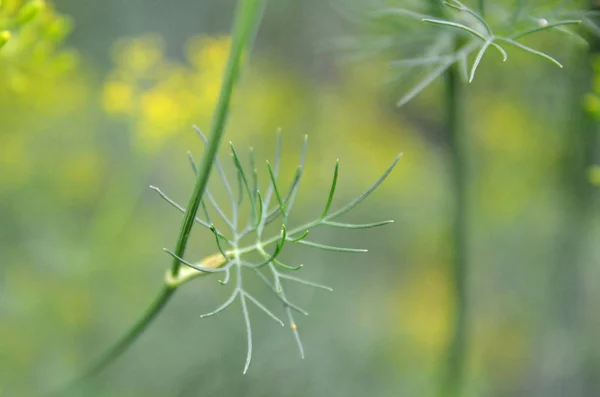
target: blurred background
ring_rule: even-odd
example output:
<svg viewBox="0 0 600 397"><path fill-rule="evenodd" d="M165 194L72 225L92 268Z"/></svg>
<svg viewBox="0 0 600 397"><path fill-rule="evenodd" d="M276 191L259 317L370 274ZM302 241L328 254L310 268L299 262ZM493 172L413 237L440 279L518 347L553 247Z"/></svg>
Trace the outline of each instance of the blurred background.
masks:
<svg viewBox="0 0 600 397"><path fill-rule="evenodd" d="M318 240L329 244L369 248L368 254L355 255L297 248L283 254L289 263L304 263L303 276L333 287L333 294L292 284L287 294L311 313L297 320L307 356L301 361L292 334L251 308L255 350L249 374L242 376L246 339L239 302L217 317L200 320L199 315L220 306L230 291L207 276L182 287L164 312L130 350L91 382L87 396L436 396L455 307L450 266L452 249L450 164L445 134L442 80L435 82L405 107L394 106L406 89L388 64L403 50L360 51L361 38L389 31L360 20L364 1L279 0L269 2L254 48L235 96L226 135L246 157L250 146L255 148L258 160L273 159L277 127L283 128L283 183L293 178L304 134L309 134L307 169L290 223L297 224L321 214L336 158L341 160L336 206L343 205L371 185L400 151L405 155L382 187L344 219L361 223L394 218L395 224L368 230L319 229ZM174 247L182 216L147 187L154 184L185 205L195 182L186 154L189 149L198 160L204 150L191 125L208 130L227 55L234 0L147 0L55 0L24 15L25 0L4 0L0 6L0 21L12 34L0 51L0 396L44 396L64 384L115 342L153 300L172 261L161 249ZM474 82L465 88L465 130L468 189L468 331L465 396L600 396L600 217L597 119L600 115L600 62L594 58L594 37L588 47L578 39L548 32L529 41L564 62L564 70L529 54L511 50L506 64L494 54L485 57ZM215 253L214 240L196 229L186 258L193 260ZM249 286L277 313L281 312L278 301L256 283ZM419 32L406 31L404 39L418 38ZM213 177L217 198L226 200ZM405 7L419 6L419 2L397 1Z"/></svg>

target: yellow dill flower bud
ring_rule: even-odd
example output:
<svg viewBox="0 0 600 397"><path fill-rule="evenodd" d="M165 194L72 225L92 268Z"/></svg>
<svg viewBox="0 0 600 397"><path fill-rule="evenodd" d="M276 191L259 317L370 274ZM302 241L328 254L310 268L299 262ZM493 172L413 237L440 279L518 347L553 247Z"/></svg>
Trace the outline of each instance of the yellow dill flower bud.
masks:
<svg viewBox="0 0 600 397"><path fill-rule="evenodd" d="M44 0L32 0L24 5L19 11L16 19L19 24L24 24L34 19L46 6Z"/></svg>
<svg viewBox="0 0 600 397"><path fill-rule="evenodd" d="M7 43L11 36L11 33L8 31L4 31L0 32L0 48L1 48Z"/></svg>
<svg viewBox="0 0 600 397"><path fill-rule="evenodd" d="M596 186L600 186L600 165L593 165L595 166L591 166L588 172L588 178L591 184Z"/></svg>

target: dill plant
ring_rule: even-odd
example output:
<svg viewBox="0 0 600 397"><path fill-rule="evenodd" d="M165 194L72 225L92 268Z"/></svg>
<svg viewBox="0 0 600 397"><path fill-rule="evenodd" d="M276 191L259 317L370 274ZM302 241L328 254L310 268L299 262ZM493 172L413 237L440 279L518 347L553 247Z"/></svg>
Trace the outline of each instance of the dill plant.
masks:
<svg viewBox="0 0 600 397"><path fill-rule="evenodd" d="M325 204L320 214L313 220L297 226L288 225L288 221L303 174L308 139L305 135L296 174L285 191L277 181L282 153L282 133L278 133L277 146L274 164L266 163L269 178L267 190L261 193L252 150L249 168L244 167L234 146L230 143L231 158L237 175L237 193L226 175L223 166L217 159L214 164L229 196L231 206L230 217L207 189L201 204L203 216L195 218L196 222L213 233L218 252L197 264L186 260L167 249L164 250L174 258L187 266L175 277L167 273L167 284L177 287L194 278L216 273L223 276L217 281L223 285L229 285L233 274L235 282L232 292L222 305L201 317L209 317L220 313L238 299L241 303L248 341L246 361L243 372L248 370L252 354L252 331L247 305L252 303L283 327L285 322L245 290L243 280L250 275L258 278L284 307L288 324L294 335L300 355L304 359L304 351L294 314L308 315L306 311L290 301L285 292L285 283L293 282L316 288L332 291L330 287L297 277L295 273L304 265L291 265L281 262L280 255L286 245L293 244L330 251L346 253L366 253L367 249L331 246L308 239L311 229L322 226L344 229L366 229L391 224L392 219L363 224L351 224L338 221L339 218L367 198L387 177L400 159L400 155L396 157L380 178L363 193L341 208L335 210L331 208L337 185L339 162L335 163L329 193L324 196ZM211 221L209 206L221 217L228 231L218 230ZM157 187L151 187L172 206L185 214L187 210L170 198ZM274 222L281 225L280 234L269 237L265 232L266 227ZM250 207L250 218L243 223L240 210L243 203ZM197 175L198 170L194 159L190 157L191 166ZM196 128L204 143L209 142L202 132ZM258 254L259 260L253 260L252 254ZM249 239L254 242L243 244Z"/></svg>
<svg viewBox="0 0 600 397"><path fill-rule="evenodd" d="M55 13L52 4L44 0L30 0L26 1L18 0L16 1L0 1L0 48L4 47L10 41L14 41L16 45L24 46L31 45L34 40L40 42L50 45L61 42L70 29L70 23L68 19ZM10 52L19 52L14 49L9 49Z"/></svg>
<svg viewBox="0 0 600 397"><path fill-rule="evenodd" d="M8 7L0 1L0 48L4 47L14 34L19 32L21 28L34 20L45 8L45 3L41 0L34 0L23 4L16 3L18 4L12 4Z"/></svg>
<svg viewBox="0 0 600 397"><path fill-rule="evenodd" d="M42 65L37 73L41 73L42 76L54 76L71 70L77 62L75 52L60 48L72 27L71 19L56 12L51 2L43 0L14 0L10 1L0 0L0 61L2 65L0 72L0 89L5 89L18 93L28 88L25 76L32 73L30 69L32 65Z"/></svg>
<svg viewBox="0 0 600 397"><path fill-rule="evenodd" d="M415 39L418 45L412 46L399 39L389 36L385 41L387 49L394 49L410 55L404 58L391 61L390 66L400 76L417 75L416 84L407 90L398 101L399 107L409 102L452 67L456 68L462 80L471 83L475 79L476 73L484 56L490 51L496 52L499 60L506 62L509 58L508 48L512 47L540 58L562 68L562 63L550 54L526 44L525 40L531 36L552 30L560 32L569 38L577 37L577 25L583 25L592 30L595 26L591 18L594 14L583 10L566 9L561 7L536 9L529 6L523 1L519 1L517 6L511 8L500 2L491 2L487 8L480 1L478 10L456 0L443 1L431 0L423 4L429 4L428 10L403 8L400 1L398 7L391 6L376 9L370 13L371 17L379 23L389 24L393 27L400 26L408 26L418 33Z"/></svg>
<svg viewBox="0 0 600 397"><path fill-rule="evenodd" d="M204 155L198 165L190 154L189 159L196 178L193 191L186 208L175 202L157 187L151 186L163 199L183 213L183 220L174 250L164 249L172 257L172 264L165 276L165 284L154 301L142 316L125 335L94 364L59 394L72 391L118 358L147 328L166 305L179 287L197 278L214 274L221 276L217 281L224 286L232 284L233 290L223 304L203 317L213 316L228 308L235 300L240 300L247 337L247 352L243 372L247 373L252 357L252 328L247 305L254 305L283 327L285 322L245 289L243 281L248 273L263 282L283 308L302 358L304 351L294 314L307 315L306 311L290 301L285 289L285 284L291 282L326 290L331 288L294 275L303 266L284 264L279 257L285 246L292 244L342 253L365 253L367 249L332 246L308 239L311 230L322 226L343 229L366 229L386 225L394 221L386 220L365 224L348 224L338 219L366 199L389 175L401 157L397 156L377 181L361 194L338 210L332 208L338 178L339 162L334 164L331 184L322 210L315 219L296 226L288 225L288 219L303 175L307 138L303 142L299 164L295 176L285 191L277 181L282 153L281 132L277 136L277 149L273 165L266 163L269 178L267 190L263 192L259 187L257 166L252 152L249 168L243 164L234 146L230 143L232 165L236 173L236 184L228 180L223 165L216 156L223 137L235 84L239 78L242 61L258 28L265 4L265 0L239 0L237 5L231 47L210 131L207 137L198 128L194 127L205 144ZM186 259L185 254L193 224L199 224L213 233L216 253L196 262ZM213 168L217 171L230 199L230 212L224 210L207 189L208 180ZM209 205L220 216L229 230L220 230L212 223L208 209ZM279 234L271 237L265 233L266 226L276 223L281 226ZM249 207L250 217L246 220L240 216L243 204ZM253 243L247 244L242 243L253 236ZM261 259L253 260L256 255Z"/></svg>
<svg viewBox="0 0 600 397"><path fill-rule="evenodd" d="M359 57L385 54L397 59L390 61L391 80L397 85L405 87L397 102L398 107L406 105L439 78L444 81L444 92L440 99L444 105L445 142L447 149L449 179L452 183L452 202L448 233L451 242L450 281L455 306L450 319L450 331L440 378L438 395L456 397L464 395L464 388L469 337L468 272L470 199L468 195L468 168L469 146L465 134L469 111L464 107L465 85L474 81L482 60L491 50L501 63L509 60L509 47L522 51L563 69L562 63L551 54L527 44L529 37L551 32L562 34L570 45L576 41L586 43L586 33L598 36L599 30L594 21L599 12L584 8L589 5L574 1L528 2L523 0L511 1L490 1L480 0L464 3L457 0L434 0L424 1L399 0L386 2L374 2L359 20L367 24L367 33L340 40L340 45Z"/></svg>

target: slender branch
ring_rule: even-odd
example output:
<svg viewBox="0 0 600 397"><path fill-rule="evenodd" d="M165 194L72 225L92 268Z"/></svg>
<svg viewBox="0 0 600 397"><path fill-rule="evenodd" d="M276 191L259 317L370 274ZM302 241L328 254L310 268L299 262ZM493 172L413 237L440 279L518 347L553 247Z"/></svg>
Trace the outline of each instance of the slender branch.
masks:
<svg viewBox="0 0 600 397"><path fill-rule="evenodd" d="M586 384L587 374L593 373L593 355L588 348L594 343L592 335L587 332L586 312L591 308L591 302L584 292L586 280L590 274L587 267L591 247L597 246L592 233L598 200L593 187L587 177L588 171L598 157L600 145L600 132L597 120L583 105L582 98L590 93L597 75L594 70L594 62L600 51L600 38L592 34L588 38L590 45L586 53L579 52L573 62L569 78L570 92L569 97L568 118L563 135L564 156L561 162L560 177L561 188L560 201L561 217L556 236L554 260L551 268L552 276L546 293L551 296L546 307L548 321L545 325L556 332L547 334L543 341L543 349L555 346L557 341L568 349L553 354L559 360L569 360L569 371L550 374L545 372L541 389L547 396L556 396L566 390L581 390L581 394L594 394L591 380ZM591 10L599 9L594 2L590 1L589 6Z"/></svg>
<svg viewBox="0 0 600 397"><path fill-rule="evenodd" d="M192 227L196 219L196 215L204 194L215 158L224 133L234 86L238 78L244 54L251 38L257 29L264 5L264 0L239 0L236 10L235 20L232 33L233 41L223 78L218 102L214 114L209 138L196 181L183 221L174 252L174 257L171 269L171 277L177 278L182 263L179 258L183 258ZM160 313L176 290L178 286L166 284L154 303L146 311L140 320L94 365L58 395L62 395L108 366L126 350L147 328L154 318Z"/></svg>
<svg viewBox="0 0 600 397"><path fill-rule="evenodd" d="M455 304L451 318L450 337L446 352L446 361L441 381L440 396L457 397L462 396L466 366L468 333L467 328L467 287L466 283L467 275L467 214L468 210L467 195L466 165L465 160L467 152L464 142L465 139L462 120L462 103L460 72L457 65L453 65L446 73L445 79L446 85L447 130L451 165L451 177L454 198L451 230L453 254L451 264L450 282Z"/></svg>
<svg viewBox="0 0 600 397"><path fill-rule="evenodd" d="M461 72L459 64L454 64L445 71L445 95L447 140L449 145L450 164L452 185L454 189L454 198L451 230L453 253L451 265L451 276L450 285L454 298L455 306L451 317L450 336L446 350L446 360L443 364L438 393L439 397L460 397L463 390L468 336L467 331L467 300L466 287L467 265L466 261L467 243L467 214L468 204L466 198L467 187L465 159L467 152L464 142L464 135L462 119L462 98L460 76ZM436 0L430 0L430 5L437 15L443 16L445 12ZM462 43L457 40L454 47L459 48ZM483 0L478 5L483 7Z"/></svg>
<svg viewBox="0 0 600 397"><path fill-rule="evenodd" d="M242 57L250 37L259 21L263 0L241 0L238 4L234 26L232 47L224 74L224 78L215 112L205 153L203 157L194 189L187 208L174 253L179 257L183 257L196 214L205 191L213 164L222 139L229 112L230 102L234 86L238 78ZM180 261L175 258L172 265L172 274L176 276L181 265Z"/></svg>
<svg viewBox="0 0 600 397"><path fill-rule="evenodd" d="M92 365L81 375L55 395L58 396L74 391L86 381L104 369L123 353L144 331L163 309L176 291L176 287L164 286L152 304L148 307L143 315L131 329L111 348L102 355L97 362Z"/></svg>

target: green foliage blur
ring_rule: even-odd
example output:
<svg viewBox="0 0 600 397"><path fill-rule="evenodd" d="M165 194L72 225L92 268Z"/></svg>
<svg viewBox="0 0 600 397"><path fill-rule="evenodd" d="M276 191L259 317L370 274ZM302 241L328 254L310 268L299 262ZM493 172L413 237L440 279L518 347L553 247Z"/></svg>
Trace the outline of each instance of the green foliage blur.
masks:
<svg viewBox="0 0 600 397"><path fill-rule="evenodd" d="M365 33L346 17L360 1L271 1L235 98L226 137L240 149L254 147L259 160L273 158L276 128L284 129L283 177L293 178L303 134L309 134L308 164L292 221L314 217L324 205L335 159L341 159L336 206L359 194L378 177L398 152L405 154L387 182L348 218L355 223L394 218L395 224L371 231L319 230L319 241L370 249L362 256L290 249L290 262L303 264L308 278L333 286L334 294L299 287L289 290L311 314L298 322L308 357L300 361L291 332L274 326L253 311L255 354L249 375L241 376L246 345L239 305L214 318L200 320L199 315L215 308L229 295L213 276L186 285L144 336L125 355L93 381L87 396L433 396L454 305L449 289L448 181L440 82L436 82L403 108L393 106L403 92L389 65L389 53L368 52L357 58L330 48L338 39ZM158 291L170 261L161 248L174 246L182 216L147 188L156 184L184 205L194 184L186 152L201 156L203 148L191 125L208 130L228 50L233 1L37 1L3 0L0 7L0 396L20 397L49 395L105 350L136 320ZM582 42L550 31L532 40L564 62L563 71L521 51L511 51L508 64L486 55L474 83L466 87L470 195L469 295L471 319L467 396L600 396L600 283L599 149L600 62ZM216 252L210 234L195 229L188 257L198 259ZM210 183L216 197L227 199L215 178ZM266 184L266 166L260 174ZM269 308L280 309L273 299Z"/></svg>

